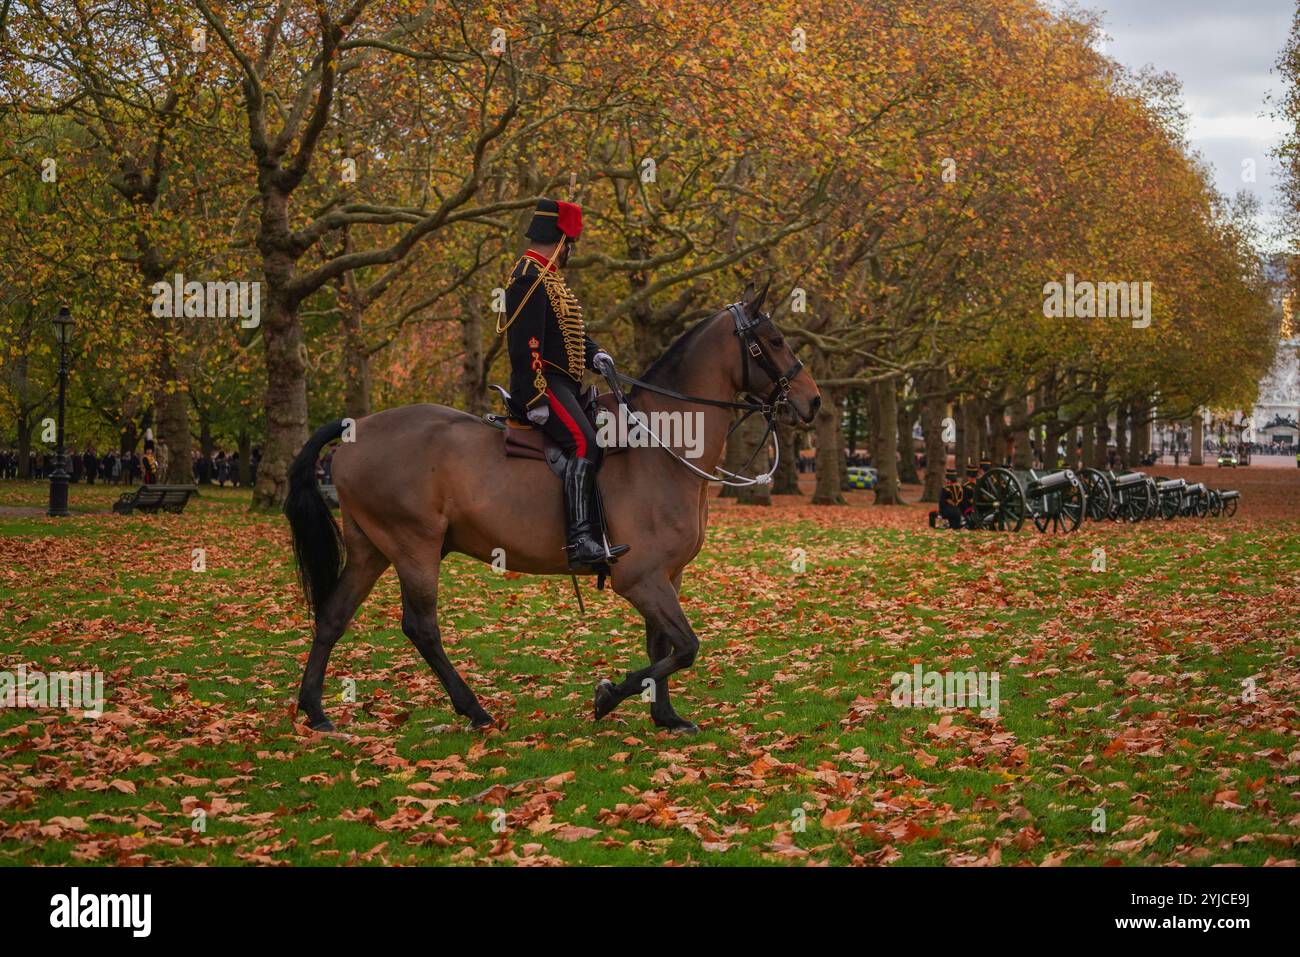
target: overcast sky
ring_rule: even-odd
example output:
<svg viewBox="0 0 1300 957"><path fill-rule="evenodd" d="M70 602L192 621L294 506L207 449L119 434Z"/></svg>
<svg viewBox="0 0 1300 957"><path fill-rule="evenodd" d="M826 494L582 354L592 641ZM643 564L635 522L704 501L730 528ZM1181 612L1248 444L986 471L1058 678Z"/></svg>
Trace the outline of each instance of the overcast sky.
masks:
<svg viewBox="0 0 1300 957"><path fill-rule="evenodd" d="M1079 5L1102 13L1110 39L1105 48L1110 57L1135 70L1148 64L1180 77L1190 121L1189 136L1193 147L1214 167L1218 189L1228 197L1243 189L1253 190L1267 207L1276 203L1274 165L1268 152L1280 139L1281 124L1269 116L1268 95L1280 93L1281 81L1273 67L1289 33L1296 0L1077 0ZM1256 183L1243 183L1242 161L1255 159Z"/></svg>

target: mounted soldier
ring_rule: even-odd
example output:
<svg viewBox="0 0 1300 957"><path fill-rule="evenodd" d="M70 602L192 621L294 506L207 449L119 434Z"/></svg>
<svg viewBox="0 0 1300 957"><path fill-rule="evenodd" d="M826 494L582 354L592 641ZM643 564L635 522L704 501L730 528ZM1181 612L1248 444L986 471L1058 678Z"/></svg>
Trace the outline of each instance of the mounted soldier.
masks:
<svg viewBox="0 0 1300 957"><path fill-rule="evenodd" d="M580 305L561 274L582 231L581 207L574 203L541 199L525 234L531 243L511 271L505 299L505 319L498 323L497 333L506 335L510 369L511 415L543 431L566 452L567 461L562 479L566 522L566 551L571 571L606 563L629 551L626 545L609 546L594 533L596 474L604 458L593 427L579 399L584 369L613 374L613 359L587 335Z"/></svg>

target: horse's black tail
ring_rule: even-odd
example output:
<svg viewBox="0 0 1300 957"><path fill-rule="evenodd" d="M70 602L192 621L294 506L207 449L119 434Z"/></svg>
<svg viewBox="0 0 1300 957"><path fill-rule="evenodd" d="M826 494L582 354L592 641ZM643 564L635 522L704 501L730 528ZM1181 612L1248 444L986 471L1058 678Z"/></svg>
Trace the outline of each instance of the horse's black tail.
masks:
<svg viewBox="0 0 1300 957"><path fill-rule="evenodd" d="M315 468L321 449L328 443L340 437L344 431L343 420L339 419L321 426L308 440L290 466L288 474L288 491L283 509L290 525L299 579L305 596L315 615L319 615L321 609L336 587L340 576L343 557L342 535L317 485Z"/></svg>

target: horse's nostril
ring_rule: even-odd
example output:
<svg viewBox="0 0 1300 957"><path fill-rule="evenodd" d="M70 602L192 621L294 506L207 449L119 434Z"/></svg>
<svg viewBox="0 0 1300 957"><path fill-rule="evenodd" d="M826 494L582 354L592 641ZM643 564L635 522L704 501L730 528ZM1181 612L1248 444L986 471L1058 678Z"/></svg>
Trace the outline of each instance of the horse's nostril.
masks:
<svg viewBox="0 0 1300 957"><path fill-rule="evenodd" d="M815 415L819 409L821 404L821 396L815 396L810 405L811 413Z"/></svg>

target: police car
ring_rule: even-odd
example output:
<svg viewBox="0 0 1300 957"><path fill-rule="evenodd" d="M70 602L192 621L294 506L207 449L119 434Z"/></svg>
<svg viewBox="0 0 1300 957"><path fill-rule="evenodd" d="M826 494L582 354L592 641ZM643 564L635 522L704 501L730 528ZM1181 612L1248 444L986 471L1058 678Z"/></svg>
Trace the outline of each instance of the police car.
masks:
<svg viewBox="0 0 1300 957"><path fill-rule="evenodd" d="M876 487L878 475L877 470L871 467L851 466L848 470L848 483L851 488L870 490Z"/></svg>

